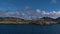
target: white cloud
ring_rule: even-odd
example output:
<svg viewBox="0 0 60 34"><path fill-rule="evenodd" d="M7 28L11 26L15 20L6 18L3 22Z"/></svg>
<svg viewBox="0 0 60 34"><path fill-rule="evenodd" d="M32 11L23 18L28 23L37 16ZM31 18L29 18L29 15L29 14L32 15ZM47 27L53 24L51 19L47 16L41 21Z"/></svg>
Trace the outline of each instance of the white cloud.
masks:
<svg viewBox="0 0 60 34"><path fill-rule="evenodd" d="M31 16L29 18L36 18L47 17L55 18L60 17L60 11L51 11L51 12L43 10L38 9L34 10L30 9L32 10L28 10L28 13L26 14L28 18L28 15L29 15ZM26 12L27 12L27 11L26 10ZM29 14L29 13L30 13L31 14Z"/></svg>
<svg viewBox="0 0 60 34"><path fill-rule="evenodd" d="M39 14L41 12L40 9L36 9L36 10Z"/></svg>
<svg viewBox="0 0 60 34"><path fill-rule="evenodd" d="M13 16L17 16L17 13L15 12L10 12L6 13L6 16L10 17Z"/></svg>
<svg viewBox="0 0 60 34"><path fill-rule="evenodd" d="M25 13L21 13L21 15L18 11L12 12L8 11L10 12L0 11L0 16L5 17L20 17L26 19L33 19L37 18L48 17L55 18L60 17L60 11L51 11L51 12L43 10L38 9L34 9L28 8L29 9L28 12L26 8L25 11L24 9ZM4 13L4 14L3 15L3 13Z"/></svg>
<svg viewBox="0 0 60 34"><path fill-rule="evenodd" d="M52 1L49 3L55 4L59 2L56 0L50 0Z"/></svg>
<svg viewBox="0 0 60 34"><path fill-rule="evenodd" d="M0 11L0 17L20 17L20 16L19 12L14 11L16 12L14 12L10 11L12 12L8 11L10 12L3 11Z"/></svg>

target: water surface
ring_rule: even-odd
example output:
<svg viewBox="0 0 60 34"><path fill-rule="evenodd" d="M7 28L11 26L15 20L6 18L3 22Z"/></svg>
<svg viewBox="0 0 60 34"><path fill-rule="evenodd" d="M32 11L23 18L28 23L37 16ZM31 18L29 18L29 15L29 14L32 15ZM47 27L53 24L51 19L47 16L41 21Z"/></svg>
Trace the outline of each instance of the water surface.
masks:
<svg viewBox="0 0 60 34"><path fill-rule="evenodd" d="M14 24L0 24L0 34L60 34L60 24L56 24L43 26L39 25L26 25Z"/></svg>

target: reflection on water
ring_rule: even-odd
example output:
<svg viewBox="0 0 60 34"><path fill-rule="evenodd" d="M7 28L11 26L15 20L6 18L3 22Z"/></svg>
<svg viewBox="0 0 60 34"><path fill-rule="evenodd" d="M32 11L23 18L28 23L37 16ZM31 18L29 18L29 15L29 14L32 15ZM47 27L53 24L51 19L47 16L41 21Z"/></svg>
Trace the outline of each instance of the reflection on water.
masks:
<svg viewBox="0 0 60 34"><path fill-rule="evenodd" d="M0 34L60 34L60 24L50 25L43 26L37 25L25 25L13 24L0 24Z"/></svg>

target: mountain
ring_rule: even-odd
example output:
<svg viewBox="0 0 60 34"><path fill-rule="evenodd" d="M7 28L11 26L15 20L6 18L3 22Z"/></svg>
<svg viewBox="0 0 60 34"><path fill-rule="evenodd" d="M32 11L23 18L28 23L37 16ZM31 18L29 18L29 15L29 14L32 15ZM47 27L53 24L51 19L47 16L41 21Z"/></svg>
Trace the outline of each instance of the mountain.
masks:
<svg viewBox="0 0 60 34"><path fill-rule="evenodd" d="M56 20L60 20L60 17L59 17L57 18L56 19Z"/></svg>
<svg viewBox="0 0 60 34"><path fill-rule="evenodd" d="M51 20L49 21L54 21L54 19L50 17L43 17L39 19L43 19L48 21Z"/></svg>
<svg viewBox="0 0 60 34"><path fill-rule="evenodd" d="M59 17L54 20L55 21L60 23L60 17Z"/></svg>
<svg viewBox="0 0 60 34"><path fill-rule="evenodd" d="M0 19L14 19L23 20L25 19L13 17L0 17Z"/></svg>
<svg viewBox="0 0 60 34"><path fill-rule="evenodd" d="M25 20L21 18L11 17L0 17L0 23L3 22L1 23L8 22L6 23L11 23L15 22L13 23L25 24L38 24L42 25L51 24L56 24L60 22L60 17L55 19L48 17L44 17L34 20Z"/></svg>
<svg viewBox="0 0 60 34"><path fill-rule="evenodd" d="M43 25L52 24L56 24L58 22L55 22L53 18L47 17L43 17L37 20L33 20L32 23L33 24L38 24Z"/></svg>
<svg viewBox="0 0 60 34"><path fill-rule="evenodd" d="M41 17L43 18L39 18L42 19L54 19L50 17Z"/></svg>
<svg viewBox="0 0 60 34"><path fill-rule="evenodd" d="M11 17L0 17L0 22L18 22L23 21L25 20L21 18Z"/></svg>

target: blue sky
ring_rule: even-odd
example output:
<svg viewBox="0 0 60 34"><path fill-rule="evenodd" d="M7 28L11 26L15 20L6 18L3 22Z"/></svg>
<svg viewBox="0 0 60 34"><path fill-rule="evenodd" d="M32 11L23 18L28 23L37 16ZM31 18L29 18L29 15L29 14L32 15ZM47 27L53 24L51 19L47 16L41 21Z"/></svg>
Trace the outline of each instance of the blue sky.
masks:
<svg viewBox="0 0 60 34"><path fill-rule="evenodd" d="M11 10L9 12L4 14L3 16L4 16L9 15L7 16L11 15L10 16L13 14L14 16L16 13L17 8L19 11L18 13L17 11L17 14L20 13L20 15L23 15L22 18L27 19L35 18L38 17L38 18L43 17L45 16L50 17L57 18L55 17L60 17L60 0L0 0L0 10L4 10L2 11L6 10ZM2 13L3 13L4 12L2 12ZM5 14L6 14L7 15L5 15ZM43 15L44 16L42 16L42 15Z"/></svg>
<svg viewBox="0 0 60 34"><path fill-rule="evenodd" d="M59 8L60 4L60 1L59 3L60 0L4 0L0 0L0 9L6 10L4 9L9 9L13 10L17 8L21 8L26 6L31 7L34 9L38 9L50 11L55 10L57 11L60 10L60 6Z"/></svg>

